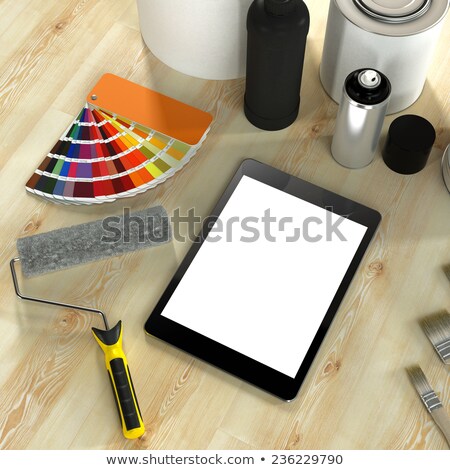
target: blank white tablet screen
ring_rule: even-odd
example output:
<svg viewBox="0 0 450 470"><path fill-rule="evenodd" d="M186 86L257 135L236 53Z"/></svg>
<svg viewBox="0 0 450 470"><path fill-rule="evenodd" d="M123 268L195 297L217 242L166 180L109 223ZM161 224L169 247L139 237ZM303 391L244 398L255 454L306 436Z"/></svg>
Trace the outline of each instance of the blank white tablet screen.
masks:
<svg viewBox="0 0 450 470"><path fill-rule="evenodd" d="M224 208L219 218L190 265L161 314L166 317L286 375L294 378L341 282L368 228L246 176L243 176Z"/></svg>

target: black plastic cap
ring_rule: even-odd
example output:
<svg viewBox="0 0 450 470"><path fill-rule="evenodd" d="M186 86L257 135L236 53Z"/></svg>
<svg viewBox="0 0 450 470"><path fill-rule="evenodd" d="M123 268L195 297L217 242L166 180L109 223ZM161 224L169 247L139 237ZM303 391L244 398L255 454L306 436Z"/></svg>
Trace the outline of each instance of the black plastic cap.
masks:
<svg viewBox="0 0 450 470"><path fill-rule="evenodd" d="M349 74L345 81L345 90L349 97L355 102L366 105L375 105L384 102L391 95L391 85L389 79L380 71L373 69L369 69L359 69ZM367 87L363 86L359 79L359 75L366 71L374 71L379 77L379 85L372 87Z"/></svg>
<svg viewBox="0 0 450 470"><path fill-rule="evenodd" d="M394 171L401 174L413 174L418 172L424 168L426 164L436 137L435 129L430 122L421 116L413 115L404 115L395 119L390 125L385 145L382 153L384 161L389 168Z"/></svg>
<svg viewBox="0 0 450 470"><path fill-rule="evenodd" d="M276 16L284 16L291 13L296 9L298 1L296 0L264 0L265 10L270 14Z"/></svg>
<svg viewBox="0 0 450 470"><path fill-rule="evenodd" d="M97 329L99 328L92 327L92 330L95 335L102 343L106 345L111 346L117 343L119 339L122 328L122 323L120 320L115 326L107 330Z"/></svg>

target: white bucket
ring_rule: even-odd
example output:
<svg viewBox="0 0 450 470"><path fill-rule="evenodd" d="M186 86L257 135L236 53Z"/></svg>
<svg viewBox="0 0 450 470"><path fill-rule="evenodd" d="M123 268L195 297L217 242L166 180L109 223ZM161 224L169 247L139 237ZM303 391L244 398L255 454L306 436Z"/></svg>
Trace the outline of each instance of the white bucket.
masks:
<svg viewBox="0 0 450 470"><path fill-rule="evenodd" d="M247 13L252 0L137 0L141 32L146 44L155 56L167 65L180 72L200 78L221 80L238 78L245 76L246 45L247 41L246 23Z"/></svg>

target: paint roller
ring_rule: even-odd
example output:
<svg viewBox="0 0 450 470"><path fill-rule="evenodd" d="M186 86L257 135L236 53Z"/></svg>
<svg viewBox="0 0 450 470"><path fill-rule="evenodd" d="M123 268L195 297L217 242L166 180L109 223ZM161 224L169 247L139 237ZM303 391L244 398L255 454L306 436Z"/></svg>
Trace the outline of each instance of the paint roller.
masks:
<svg viewBox="0 0 450 470"><path fill-rule="evenodd" d="M124 436L129 439L134 439L143 435L145 428L131 377L127 359L122 347L122 338L123 330L121 320L115 326L110 327L105 313L101 310L23 294L20 289L15 266L20 262L24 277L35 276L112 256L117 256L133 251L165 243L171 239L170 225L164 207L158 206L131 214L125 210L123 215L102 220L60 229L45 233L23 238L17 240L18 257L13 258L10 262L11 272L16 295L24 300L73 309L94 314L100 316L104 325L104 329L92 328L93 334L104 354L105 362L118 410Z"/></svg>

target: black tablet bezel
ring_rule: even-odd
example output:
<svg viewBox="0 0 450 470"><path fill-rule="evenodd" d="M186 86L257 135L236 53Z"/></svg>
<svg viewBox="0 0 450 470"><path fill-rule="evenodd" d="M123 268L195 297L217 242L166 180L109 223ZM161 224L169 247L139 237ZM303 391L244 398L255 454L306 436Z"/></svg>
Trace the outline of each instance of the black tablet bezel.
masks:
<svg viewBox="0 0 450 470"><path fill-rule="evenodd" d="M243 161L209 217L205 220L201 232L192 245L145 324L145 332L167 342L262 389L285 400L290 400L295 398L333 319L370 242L381 220L381 215L374 210L324 189L255 160L249 159ZM366 226L367 230L345 274L325 316L306 354L294 379L167 318L160 315L203 243L215 221L219 216L234 190L244 175L328 210L332 208L333 212Z"/></svg>

